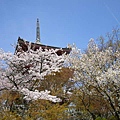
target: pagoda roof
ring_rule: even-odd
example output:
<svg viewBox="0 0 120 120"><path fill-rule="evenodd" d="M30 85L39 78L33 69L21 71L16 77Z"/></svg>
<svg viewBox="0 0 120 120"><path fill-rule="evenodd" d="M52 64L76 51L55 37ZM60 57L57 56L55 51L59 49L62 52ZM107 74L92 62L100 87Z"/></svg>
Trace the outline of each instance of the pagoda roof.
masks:
<svg viewBox="0 0 120 120"><path fill-rule="evenodd" d="M38 49L41 47L43 50L43 52L46 48L47 50L51 49L55 49L53 50L58 49L58 51L56 52L58 55L62 55L64 53L69 54L71 50L71 48L67 48L66 46L66 48L62 48L53 46L43 45L44 44L31 43L31 49L36 51ZM16 48L15 53L18 52L22 52L22 51L26 52L28 50L28 46L30 42L23 39L19 37L18 40L18 42ZM18 46L19 44L20 48Z"/></svg>

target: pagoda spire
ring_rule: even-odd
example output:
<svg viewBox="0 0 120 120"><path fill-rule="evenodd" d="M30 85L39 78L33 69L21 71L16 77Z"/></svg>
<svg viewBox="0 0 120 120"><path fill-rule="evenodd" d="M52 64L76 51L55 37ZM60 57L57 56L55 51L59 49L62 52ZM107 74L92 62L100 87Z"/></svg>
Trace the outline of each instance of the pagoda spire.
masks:
<svg viewBox="0 0 120 120"><path fill-rule="evenodd" d="M39 19L37 18L36 31L36 43L38 44L42 43L40 41L40 28L39 23Z"/></svg>

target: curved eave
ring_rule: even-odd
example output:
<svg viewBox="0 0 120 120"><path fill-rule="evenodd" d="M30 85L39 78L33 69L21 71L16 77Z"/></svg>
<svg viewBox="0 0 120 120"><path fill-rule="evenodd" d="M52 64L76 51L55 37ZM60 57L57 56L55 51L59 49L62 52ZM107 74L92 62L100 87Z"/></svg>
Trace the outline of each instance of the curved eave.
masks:
<svg viewBox="0 0 120 120"><path fill-rule="evenodd" d="M43 50L48 49L48 50L51 49L55 49L53 50L58 49L58 51L56 52L58 55L62 55L64 53L69 54L71 50L70 48L63 48L51 46L43 45L44 44L31 43L31 49L36 50L40 48L40 46ZM24 40L19 37L18 39L18 43L16 47L15 53L16 52L21 52L21 49L18 48L18 45L19 43L19 45L22 49L23 52L24 50L24 52L28 50L28 46L30 42Z"/></svg>

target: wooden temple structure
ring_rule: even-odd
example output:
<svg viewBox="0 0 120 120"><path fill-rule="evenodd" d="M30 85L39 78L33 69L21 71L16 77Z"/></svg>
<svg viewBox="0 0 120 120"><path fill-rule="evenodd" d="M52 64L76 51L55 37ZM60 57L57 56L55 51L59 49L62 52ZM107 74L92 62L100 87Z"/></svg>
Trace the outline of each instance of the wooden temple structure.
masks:
<svg viewBox="0 0 120 120"><path fill-rule="evenodd" d="M68 47L64 48L57 47L44 45L43 44L31 43L31 49L36 51L38 49L41 47L43 50L43 52L46 48L47 50L51 49L55 49L53 50L58 49L56 53L58 54L56 55L62 55L64 53L69 54L71 50L71 48L66 48ZM18 41L15 52L22 52L22 51L26 52L28 50L28 46L30 42L29 41L25 41L25 40L19 37L18 40ZM20 47L18 47L19 44Z"/></svg>
<svg viewBox="0 0 120 120"><path fill-rule="evenodd" d="M39 21L37 18L36 36L36 42L35 43L31 43L31 47L31 49L36 51L38 49L41 47L43 50L43 52L46 48L47 50L51 49L55 49L53 50L57 49L57 53L56 51L57 55L62 55L63 53L68 54L70 53L71 49L72 48L69 48L65 47L67 48L62 48L58 47L45 45L41 44L40 37L40 30L39 25ZM25 40L19 37L18 40L16 48L15 53L24 51L25 53L28 49L28 46L30 43L29 41L25 41Z"/></svg>

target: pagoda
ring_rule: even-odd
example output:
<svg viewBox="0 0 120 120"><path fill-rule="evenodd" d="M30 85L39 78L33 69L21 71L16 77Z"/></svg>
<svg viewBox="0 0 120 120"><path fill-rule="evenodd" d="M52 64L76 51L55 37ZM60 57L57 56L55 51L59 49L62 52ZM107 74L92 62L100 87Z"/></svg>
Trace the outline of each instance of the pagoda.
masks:
<svg viewBox="0 0 120 120"><path fill-rule="evenodd" d="M29 48L35 51L41 47L44 52L45 49L49 50L50 49L55 49L53 50L57 49L57 53L56 51L57 55L59 55L59 56L63 54L63 53L68 54L69 54L71 50L71 48L67 48L66 46L66 48L62 48L53 46L49 46L47 45L41 44L40 34L39 19L37 19L36 30L36 39L35 43L31 43L31 46L30 47L32 48ZM28 46L30 43L29 41L25 41L25 40L19 37L18 36L18 40L16 48L15 53L20 52L26 52L28 50ZM19 46L21 47L18 47Z"/></svg>

